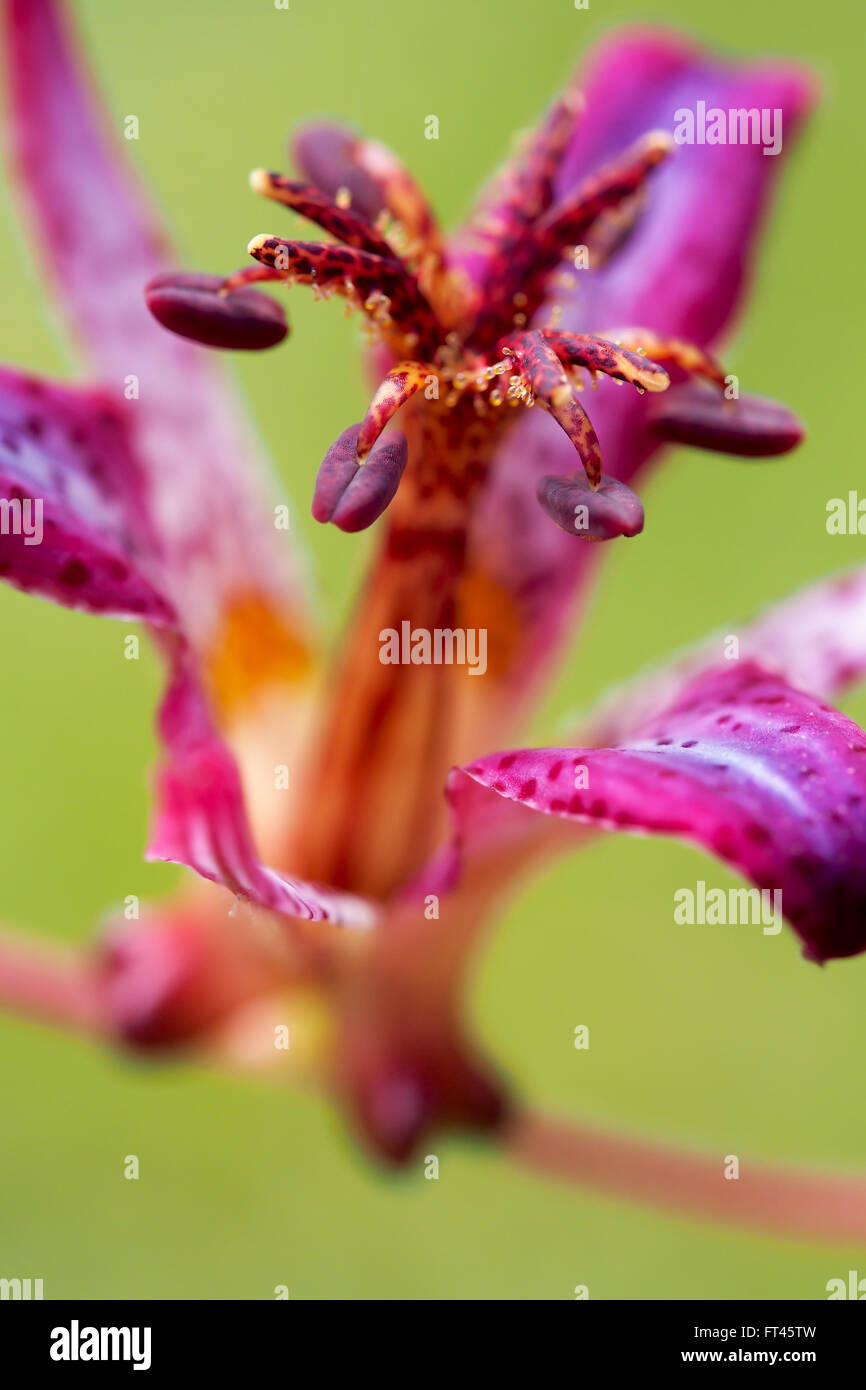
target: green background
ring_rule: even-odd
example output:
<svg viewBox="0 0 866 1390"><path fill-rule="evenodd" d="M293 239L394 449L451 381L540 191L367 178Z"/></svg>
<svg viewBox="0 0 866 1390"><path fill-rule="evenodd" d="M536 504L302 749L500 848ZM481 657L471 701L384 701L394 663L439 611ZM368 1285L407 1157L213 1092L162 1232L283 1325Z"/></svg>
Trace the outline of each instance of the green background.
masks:
<svg viewBox="0 0 866 1390"><path fill-rule="evenodd" d="M862 387L849 311L862 294L862 196L857 168L863 78L853 10L839 3L673 0L655 6L595 1L583 12L567 0L441 0L413 5L390 0L293 0L286 14L266 0L84 0L74 6L115 120L138 114L142 138L128 147L156 194L191 265L230 269L271 216L245 188L250 167L283 167L285 130L308 113L341 114L394 145L424 183L447 225L459 218L515 129L532 121L596 34L634 18L675 22L733 54L780 53L809 60L824 81L825 100L783 183L750 313L726 357L746 389L783 398L807 419L811 439L795 457L754 469L681 451L646 489L647 530L638 542L613 547L583 641L550 694L541 729L551 742L603 687L817 575L861 559L863 540L825 534L825 502L862 482ZM763 1239L663 1216L522 1176L494 1153L451 1139L437 1143L442 1178L383 1176L348 1143L333 1112L316 1098L183 1068L149 1070L33 1024L0 1023L0 1275L44 1277L46 1297L268 1298L284 1283L294 1298L566 1298L583 1282L593 1298L823 1298L826 1280L866 1264L866 1252ZM571 1113L741 1156L866 1167L866 1115L862 1104L866 959L819 968L803 963L790 933L769 939L750 929L680 928L671 923L672 889L708 875L717 886L735 881L694 851L668 843L611 836L527 886L495 931L473 987L472 1015L489 1049L528 1094ZM0 918L44 934L84 940L109 904L169 887L174 871L142 864L157 663L122 660L123 627L70 614L0 590L3 716L0 720ZM329 441L365 404L354 325L298 291L291 296L293 338L284 349L238 365L255 414L291 487L321 585L324 611L336 629L359 574L366 545L304 519L315 467ZM1 358L51 373L69 367L10 215L0 223ZM591 1051L573 1050L575 1024L591 1026ZM123 1180L125 1154L140 1155L141 1181ZM422 138L427 113L440 116L439 142Z"/></svg>

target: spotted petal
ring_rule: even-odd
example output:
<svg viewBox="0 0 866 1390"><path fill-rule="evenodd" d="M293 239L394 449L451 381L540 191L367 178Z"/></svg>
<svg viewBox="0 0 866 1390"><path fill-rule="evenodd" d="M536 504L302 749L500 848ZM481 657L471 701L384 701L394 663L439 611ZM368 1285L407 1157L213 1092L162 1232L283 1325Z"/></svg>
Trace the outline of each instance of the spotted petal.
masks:
<svg viewBox="0 0 866 1390"><path fill-rule="evenodd" d="M15 586L70 607L101 614L141 618L162 626L176 623L175 611L154 582L155 556L141 506L142 485L121 414L103 393L58 384L0 367L0 576Z"/></svg>
<svg viewBox="0 0 866 1390"><path fill-rule="evenodd" d="M160 328L149 315L142 296L145 283L178 263L168 252L163 232L111 140L108 125L92 98L56 0L5 0L3 11L9 86L9 123L17 170L45 274L89 363L104 386L126 408L134 447L146 474L151 514L160 534L167 587L189 633L218 657L232 613L253 600L270 607L301 642L301 598L297 585L286 587L286 565L276 546L276 533L259 494L263 465L258 448L239 411L233 388L211 355Z"/></svg>
<svg viewBox="0 0 866 1390"><path fill-rule="evenodd" d="M181 863L254 904L285 915L360 927L372 926L373 913L369 905L357 897L320 888L263 866L258 857L247 818L239 775L234 759L215 731L191 661L181 647L175 658L175 674L160 711L160 732L169 756L158 774L158 807L147 857Z"/></svg>
<svg viewBox="0 0 866 1390"><path fill-rule="evenodd" d="M866 734L850 719L749 661L712 668L689 683L676 701L618 748L548 748L493 755L454 774L449 789L456 834L463 848L483 824L486 800L492 793L534 810L585 826L662 834L691 841L714 853L752 880L761 889L780 890L783 912L804 943L806 956L817 961L859 953L866 945Z"/></svg>

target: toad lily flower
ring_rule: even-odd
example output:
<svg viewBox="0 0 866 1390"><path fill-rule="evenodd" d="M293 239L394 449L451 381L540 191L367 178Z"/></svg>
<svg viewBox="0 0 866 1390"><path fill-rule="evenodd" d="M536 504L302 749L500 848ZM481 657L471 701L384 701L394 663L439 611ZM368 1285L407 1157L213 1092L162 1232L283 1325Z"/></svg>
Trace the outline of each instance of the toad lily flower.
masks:
<svg viewBox="0 0 866 1390"><path fill-rule="evenodd" d="M866 946L866 734L826 702L866 672L866 570L828 581L770 611L742 635L739 661L723 662L715 640L599 706L565 747L506 751L572 627L606 541L640 532L644 514L632 484L668 440L754 457L793 447L800 427L783 407L737 394L713 353L738 303L775 166L755 145L671 148L674 113L691 102L781 110L789 137L810 101L808 82L789 67L723 67L675 35L638 31L606 44L511 159L463 230L446 241L417 185L387 150L328 124L302 129L294 148L303 179L257 171L253 188L322 228L326 242L254 236L251 265L231 275L175 271L162 234L104 134L55 0L4 0L10 115L17 166L44 272L91 366L88 385L57 384L5 368L0 375L0 480L8 518L42 502L42 544L8 524L0 537L0 573L14 586L90 613L141 619L153 636L169 674L157 724L163 748L149 856L186 865L188 886L135 921L111 920L93 945L66 956L10 935L0 940L0 998L6 1006L155 1056L198 1054L221 1064L308 1074L342 1101L356 1131L383 1159L408 1160L433 1128L480 1130L529 1167L679 1210L822 1238L866 1234L866 1180L749 1167L736 1185L718 1183L717 1162L535 1116L479 1054L462 1013L467 967L496 902L538 860L614 829L676 836L708 849L760 887L781 888L786 915L812 961L850 955ZM287 336L281 304L255 287L273 281L340 295L363 315L380 383L362 422L340 421L313 490L313 516L352 533L382 517L378 550L350 631L329 666L317 646L301 577L278 551L260 485L261 462L212 349L269 349ZM469 680L453 661L455 635L485 633L484 680ZM409 661L381 661L381 633L409 634ZM446 634L453 659L431 664L424 641ZM294 796L273 790L273 767L291 765ZM578 398L584 373L599 386L587 411ZM291 1048L274 1047L275 1030L289 1029Z"/></svg>

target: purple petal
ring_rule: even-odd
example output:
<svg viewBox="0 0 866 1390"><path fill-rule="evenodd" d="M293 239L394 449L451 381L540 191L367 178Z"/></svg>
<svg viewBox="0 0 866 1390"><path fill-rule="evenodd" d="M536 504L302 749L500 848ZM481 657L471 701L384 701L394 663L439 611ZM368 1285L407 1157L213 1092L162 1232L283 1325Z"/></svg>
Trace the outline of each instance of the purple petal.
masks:
<svg viewBox="0 0 866 1390"><path fill-rule="evenodd" d="M693 383L686 383L675 387L648 405L649 422L654 433L663 440L742 457L770 457L788 452L802 441L804 430L796 416L784 406L772 400L750 396L728 401L716 391Z"/></svg>
<svg viewBox="0 0 866 1390"><path fill-rule="evenodd" d="M169 756L158 774L158 808L147 857L186 865L207 879L220 884L256 905L284 915L362 928L371 927L374 917L371 905L356 897L318 887L263 866L253 844L236 762L212 726L205 700L189 661L181 655L160 712L160 732Z"/></svg>
<svg viewBox="0 0 866 1390"><path fill-rule="evenodd" d="M583 471L562 477L546 476L538 483L537 496L542 508L561 529L571 534L597 541L609 540L621 536L633 537L643 531L644 511L639 498L627 486L604 474L597 490L591 488Z"/></svg>
<svg viewBox="0 0 866 1390"><path fill-rule="evenodd" d="M140 480L128 444L124 420L109 399L96 392L56 384L0 368L0 576L17 587L68 606L96 613L141 618L163 626L177 621L170 603L159 593L151 575L153 545L144 528Z"/></svg>
<svg viewBox="0 0 866 1390"><path fill-rule="evenodd" d="M320 467L315 486L312 508L313 517L320 522L331 522L345 532L357 532L367 528L383 513L395 495L408 458L408 442L401 432L394 430L378 439L363 464L358 464L357 446L361 425L354 425L345 430L329 449Z"/></svg>
<svg viewBox="0 0 866 1390"><path fill-rule="evenodd" d="M715 668L695 678L672 705L617 749L553 748L492 755L453 774L449 786L456 838L464 855L474 836L484 833L485 805L479 787L536 811L585 826L669 835L703 846L752 880L760 890L781 891L781 909L804 943L806 957L818 961L855 954L866 947L866 735L853 721L749 661Z"/></svg>
<svg viewBox="0 0 866 1390"><path fill-rule="evenodd" d="M145 287L145 298L149 311L163 327L180 336L211 347L234 350L260 350L269 348L284 340L288 332L284 311L278 302L255 290L241 289L222 295L223 276L189 273L166 273L153 278Z"/></svg>
<svg viewBox="0 0 866 1390"><path fill-rule="evenodd" d="M262 503L264 469L258 445L243 418L234 388L214 357L160 328L149 315L142 295L144 285L177 261L167 251L163 233L111 138L109 125L91 95L58 5L51 0L4 0L5 51L9 82L9 123L19 177L46 275L91 366L128 413L134 448L146 471L152 517L158 518L171 597L195 640L210 641L223 608L239 594L259 593L283 610L301 605L299 586L287 592L285 559L267 508ZM137 396L126 400L130 377Z"/></svg>

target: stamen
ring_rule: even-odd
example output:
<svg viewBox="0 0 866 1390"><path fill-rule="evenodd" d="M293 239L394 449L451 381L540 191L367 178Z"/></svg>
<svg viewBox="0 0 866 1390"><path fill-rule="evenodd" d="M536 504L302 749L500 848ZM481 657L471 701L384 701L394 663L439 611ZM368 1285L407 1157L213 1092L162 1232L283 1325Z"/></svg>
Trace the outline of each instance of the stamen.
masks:
<svg viewBox="0 0 866 1390"><path fill-rule="evenodd" d="M617 346L635 352L645 353L656 363L668 363L693 376L700 376L722 387L726 384L726 372L715 359L695 345L679 339L668 339L642 328L630 328L604 334L606 338L614 340Z"/></svg>
<svg viewBox="0 0 866 1390"><path fill-rule="evenodd" d="M583 183L570 197L550 210L537 224L535 231L539 253L549 255L555 253L558 257L566 247L582 239L592 223L605 213L617 207L643 187L654 168L672 153L675 147L671 136L663 131L654 131L645 136L620 158Z"/></svg>
<svg viewBox="0 0 866 1390"><path fill-rule="evenodd" d="M670 379L664 369L655 362L606 339L566 332L544 330L543 335L561 362L567 366L581 366L592 372L601 372L617 380L633 384L639 391L660 392L666 390L670 383Z"/></svg>
<svg viewBox="0 0 866 1390"><path fill-rule="evenodd" d="M498 283L489 285L484 305L473 328L473 334L483 341L498 328L501 333L515 290L521 290L526 297L525 321L529 321L549 291L550 279L568 247L585 241L590 229L598 219L634 196L645 183L652 171L674 148L672 139L666 132L651 132L622 157L582 184L571 197L546 211L498 263Z"/></svg>
<svg viewBox="0 0 866 1390"><path fill-rule="evenodd" d="M358 167L379 188L385 206L394 218L402 224L411 240L416 243L418 255L433 255L437 261L441 261L442 239L432 209L422 190L392 151L381 143L369 140L358 140L351 146L351 156Z"/></svg>
<svg viewBox="0 0 866 1390"><path fill-rule="evenodd" d="M425 365L415 361L403 361L390 370L378 388L361 425L358 439L357 456L359 462L363 462L372 447L390 420L408 399L420 389L431 375L438 377L435 369L429 364Z"/></svg>
<svg viewBox="0 0 866 1390"><path fill-rule="evenodd" d="M394 431L376 442L366 463L359 464L357 454L360 425L353 425L343 432L329 449L317 475L311 513L320 522L331 522L343 531L353 533L367 528L383 513L395 495L407 461L409 444L402 433Z"/></svg>
<svg viewBox="0 0 866 1390"><path fill-rule="evenodd" d="M221 295L225 296L242 287L262 282L283 283L285 278L282 273L272 268L262 265L244 266L222 279L219 291Z"/></svg>
<svg viewBox="0 0 866 1390"><path fill-rule="evenodd" d="M535 220L549 208L553 198L555 177L568 142L574 133L585 103L581 93L573 89L555 102L537 134L520 142L501 174L496 177L482 199L479 209L463 234L469 245L495 247L495 255L489 259L482 283L478 287L480 298L484 298Z"/></svg>
<svg viewBox="0 0 866 1390"><path fill-rule="evenodd" d="M804 434L803 426L793 413L775 401L746 395L730 402L717 393L691 382L677 387L653 404L649 419L656 434L669 441L743 457L771 457L788 452L800 443Z"/></svg>
<svg viewBox="0 0 866 1390"><path fill-rule="evenodd" d="M548 409L572 441L579 455L591 487L595 489L599 486L602 474L600 445L589 418L577 401L560 360L539 331L532 331L504 339L500 347L501 352L512 355L526 384L534 394Z"/></svg>
<svg viewBox="0 0 866 1390"><path fill-rule="evenodd" d="M554 182L565 148L576 131L578 121L585 108L583 93L575 90L566 93L554 103L536 136L524 150L520 150L501 180L496 200L498 218L511 217L515 224L529 225L547 210L553 198Z"/></svg>
<svg viewBox="0 0 866 1390"><path fill-rule="evenodd" d="M256 291L242 288L226 294L224 277L197 273L168 273L156 276L145 287L145 299L149 310L161 325L176 334L207 346L230 350L261 350L274 346L285 339L289 330L282 306L276 301Z"/></svg>
<svg viewBox="0 0 866 1390"><path fill-rule="evenodd" d="M369 314L380 327L395 326L410 345L435 343L438 339L438 327L432 310L412 277L399 262L356 249L335 245L289 240L264 234L253 238L248 247L248 252L264 265L280 272L287 283L300 283L318 287L320 294L337 293L353 300ZM387 315L381 311L387 306Z"/></svg>
<svg viewBox="0 0 866 1390"><path fill-rule="evenodd" d="M250 185L253 191L283 205L316 224L346 245L388 258L393 257L394 252L385 238L370 221L357 213L339 206L316 188L259 168L250 174Z"/></svg>
<svg viewBox="0 0 866 1390"><path fill-rule="evenodd" d="M603 475L597 490L592 490L583 474L577 474L562 476L547 476L541 479L537 488L537 498L543 509L560 528L569 533L593 541L606 541L620 536L633 537L644 529L644 512L640 499L626 485L607 475Z"/></svg>

